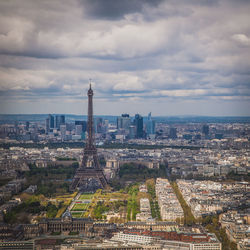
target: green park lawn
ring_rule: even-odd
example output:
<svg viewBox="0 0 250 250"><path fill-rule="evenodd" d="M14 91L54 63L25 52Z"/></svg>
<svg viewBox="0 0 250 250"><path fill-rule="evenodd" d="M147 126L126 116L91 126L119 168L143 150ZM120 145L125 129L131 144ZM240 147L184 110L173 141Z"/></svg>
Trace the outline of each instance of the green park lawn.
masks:
<svg viewBox="0 0 250 250"><path fill-rule="evenodd" d="M83 213L81 212L72 212L72 217L75 218L81 218Z"/></svg>
<svg viewBox="0 0 250 250"><path fill-rule="evenodd" d="M84 211L88 209L89 205L90 204L85 204L81 203L83 204L75 204L73 208L72 207L72 211Z"/></svg>
<svg viewBox="0 0 250 250"><path fill-rule="evenodd" d="M94 194L90 194L86 193L85 194L81 194L80 198L78 199L81 200L91 200L93 198Z"/></svg>

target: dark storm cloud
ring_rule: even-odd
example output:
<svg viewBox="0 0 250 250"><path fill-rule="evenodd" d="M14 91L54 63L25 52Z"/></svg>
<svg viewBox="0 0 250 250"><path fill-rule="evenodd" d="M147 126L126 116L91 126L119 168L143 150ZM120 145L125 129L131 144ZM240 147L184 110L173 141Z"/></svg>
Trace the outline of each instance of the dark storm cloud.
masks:
<svg viewBox="0 0 250 250"><path fill-rule="evenodd" d="M85 14L92 17L92 18L96 18L114 20L120 19L124 17L124 15L139 12L141 12L144 6L146 5L150 7L157 7L159 3L163 1L163 0L125 0L120 1L118 0L104 0L106 1L100 0L79 0L80 4L83 6Z"/></svg>

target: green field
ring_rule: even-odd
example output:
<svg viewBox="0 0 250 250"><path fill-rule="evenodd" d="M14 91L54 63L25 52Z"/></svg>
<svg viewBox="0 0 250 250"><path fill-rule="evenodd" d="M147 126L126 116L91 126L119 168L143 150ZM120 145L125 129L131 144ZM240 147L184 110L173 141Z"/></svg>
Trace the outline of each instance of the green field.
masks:
<svg viewBox="0 0 250 250"><path fill-rule="evenodd" d="M72 212L72 217L75 218L81 218L83 213L81 212Z"/></svg>
<svg viewBox="0 0 250 250"><path fill-rule="evenodd" d="M86 194L81 194L80 198L78 199L81 200L91 200L93 198L94 194L84 193Z"/></svg>
<svg viewBox="0 0 250 250"><path fill-rule="evenodd" d="M87 210L87 209L89 206L89 204L75 204L71 211L83 211Z"/></svg>

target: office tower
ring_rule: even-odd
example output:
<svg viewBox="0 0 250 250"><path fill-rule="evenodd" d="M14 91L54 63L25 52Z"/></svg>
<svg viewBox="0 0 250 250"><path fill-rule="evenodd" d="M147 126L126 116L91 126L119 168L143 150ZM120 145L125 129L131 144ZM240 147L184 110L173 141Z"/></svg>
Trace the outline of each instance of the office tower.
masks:
<svg viewBox="0 0 250 250"><path fill-rule="evenodd" d="M83 132L82 125L75 125L75 134L78 135L82 135Z"/></svg>
<svg viewBox="0 0 250 250"><path fill-rule="evenodd" d="M73 131L75 128L75 124L73 123L68 123L64 124L66 125L66 130L69 131Z"/></svg>
<svg viewBox="0 0 250 250"><path fill-rule="evenodd" d="M27 121L25 126L25 130L28 131L29 131L29 125L30 125L29 121Z"/></svg>
<svg viewBox="0 0 250 250"><path fill-rule="evenodd" d="M50 129L54 129L55 125L54 127L54 116L50 114L49 115L49 127Z"/></svg>
<svg viewBox="0 0 250 250"><path fill-rule="evenodd" d="M136 126L131 125L129 128L129 138L131 139L135 139L136 137Z"/></svg>
<svg viewBox="0 0 250 250"><path fill-rule="evenodd" d="M80 125L82 126L82 131L83 133L86 132L87 128L87 122L85 121L75 121L75 126Z"/></svg>
<svg viewBox="0 0 250 250"><path fill-rule="evenodd" d="M60 125L60 129L62 141L63 140L67 139L66 138L66 125Z"/></svg>
<svg viewBox="0 0 250 250"><path fill-rule="evenodd" d="M47 135L50 131L50 122L49 118L46 118L45 123L45 132Z"/></svg>
<svg viewBox="0 0 250 250"><path fill-rule="evenodd" d="M94 142L95 138L94 133L93 110L93 91L90 86L88 93L88 114L87 129L88 135L85 146L84 151L83 159L81 165L77 170L73 180L70 187L72 191L77 188L81 191L87 192L90 191L94 191L100 188L106 187L107 181L105 176L99 164L97 154L97 150Z"/></svg>
<svg viewBox="0 0 250 250"><path fill-rule="evenodd" d="M33 124L33 129L34 133L36 133L37 135L38 129L38 123L37 122Z"/></svg>
<svg viewBox="0 0 250 250"><path fill-rule="evenodd" d="M143 117L141 115L137 114L135 116L134 123L135 127L136 125L136 138L143 138Z"/></svg>
<svg viewBox="0 0 250 250"><path fill-rule="evenodd" d="M202 134L206 135L205 136L205 138L208 138L209 134L209 126L206 124L205 123L202 127Z"/></svg>
<svg viewBox="0 0 250 250"><path fill-rule="evenodd" d="M55 126L58 130L60 127L60 125L65 125L65 115L56 115L55 122L56 120L56 126Z"/></svg>
<svg viewBox="0 0 250 250"><path fill-rule="evenodd" d="M61 116L57 115L55 117L55 128L59 129L60 127L60 117Z"/></svg>
<svg viewBox="0 0 250 250"><path fill-rule="evenodd" d="M20 132L19 125L19 124L18 120L17 122L16 120L14 124L14 129L17 136Z"/></svg>
<svg viewBox="0 0 250 250"><path fill-rule="evenodd" d="M95 131L97 133L102 133L102 131L103 119L99 117L97 117L94 119Z"/></svg>
<svg viewBox="0 0 250 250"><path fill-rule="evenodd" d="M125 129L129 129L129 127L131 124L131 120L129 116L129 114L122 114L122 128Z"/></svg>
<svg viewBox="0 0 250 250"><path fill-rule="evenodd" d="M151 112L149 112L148 116L148 120L152 120L151 116Z"/></svg>
<svg viewBox="0 0 250 250"><path fill-rule="evenodd" d="M131 125L131 120L129 116L129 114L122 114L121 116L117 118L117 129L123 129L128 130L130 125Z"/></svg>
<svg viewBox="0 0 250 250"><path fill-rule="evenodd" d="M177 137L177 129L172 127L173 128L170 128L169 138L172 139L176 139Z"/></svg>
<svg viewBox="0 0 250 250"><path fill-rule="evenodd" d="M122 127L122 117L117 117L117 129L121 129Z"/></svg>
<svg viewBox="0 0 250 250"><path fill-rule="evenodd" d="M148 118L146 122L146 130L147 136L154 135L155 133L155 122L156 121L152 120L151 115L151 111L148 115Z"/></svg>
<svg viewBox="0 0 250 250"><path fill-rule="evenodd" d="M109 121L108 120L104 120L103 129L104 127L104 132L107 133L108 131L109 125Z"/></svg>
<svg viewBox="0 0 250 250"><path fill-rule="evenodd" d="M104 120L104 124L107 128L109 125L109 120L105 119L107 120Z"/></svg>

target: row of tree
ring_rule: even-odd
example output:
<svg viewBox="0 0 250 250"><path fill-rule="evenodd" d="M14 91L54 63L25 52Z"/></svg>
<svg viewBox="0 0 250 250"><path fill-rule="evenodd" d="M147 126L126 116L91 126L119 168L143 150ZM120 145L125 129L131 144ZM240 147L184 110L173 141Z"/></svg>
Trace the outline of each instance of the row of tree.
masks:
<svg viewBox="0 0 250 250"><path fill-rule="evenodd" d="M98 201L93 211L94 218L97 219L103 219L106 217L102 214L110 210L110 207L106 206L103 201Z"/></svg>
<svg viewBox="0 0 250 250"><path fill-rule="evenodd" d="M237 250L237 245L233 242L230 241L227 236L225 229L220 226L219 221L218 215L213 215L209 216L203 217L201 221L203 226L205 226L208 231L215 234L222 244L222 250Z"/></svg>
<svg viewBox="0 0 250 250"><path fill-rule="evenodd" d="M237 250L237 245L229 240L226 234L226 233L225 229L220 227L218 215L213 215L202 218L196 220L192 213L191 209L187 204L184 199L180 191L176 182L171 182L171 185L183 209L184 213L184 224L187 225L192 225L198 222L200 223L207 228L208 231L215 234L222 244L222 250Z"/></svg>
<svg viewBox="0 0 250 250"><path fill-rule="evenodd" d="M195 217L193 215L190 207L188 206L181 193L176 182L170 182L171 185L179 201L184 213L184 224L190 226L196 223Z"/></svg>
<svg viewBox="0 0 250 250"><path fill-rule="evenodd" d="M18 147L29 148L42 148L47 147L51 149L60 148L84 148L85 144L83 141L77 141L73 142L56 142L36 143L38 142L30 143L2 143L0 144L0 148L8 149L11 147L20 146ZM195 146L189 145L191 146L168 145L170 146L162 145L146 145L122 143L106 143L103 145L97 147L103 148L120 149L137 149L141 150L148 149L157 149L168 148L189 149L198 150L202 147Z"/></svg>
<svg viewBox="0 0 250 250"><path fill-rule="evenodd" d="M137 200L137 195L139 191L138 184L134 184L136 185L131 185L128 189L127 193L131 196L130 197L128 200L127 207L127 219L128 221L132 220L136 220L136 214L140 212L139 208L139 204Z"/></svg>
<svg viewBox="0 0 250 250"><path fill-rule="evenodd" d="M152 218L157 218L157 220L161 220L160 210L158 202L156 198L155 185L155 181L154 179L150 179L146 181L146 184L149 196L151 212Z"/></svg>

